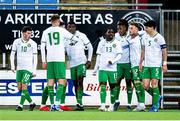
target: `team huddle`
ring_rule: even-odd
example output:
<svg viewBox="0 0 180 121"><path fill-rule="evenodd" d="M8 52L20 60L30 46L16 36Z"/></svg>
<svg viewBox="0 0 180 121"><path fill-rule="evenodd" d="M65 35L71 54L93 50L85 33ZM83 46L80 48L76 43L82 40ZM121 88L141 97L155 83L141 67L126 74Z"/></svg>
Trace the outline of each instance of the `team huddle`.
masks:
<svg viewBox="0 0 180 121"><path fill-rule="evenodd" d="M125 78L127 89L127 98L128 102L126 110L129 111L146 111L145 100L145 90L152 96L152 105L149 109L149 112L158 112L162 97L160 94L158 86L158 81L161 79L162 73L167 71L167 55L166 44L163 36L156 31L156 24L153 20L145 22L145 31L141 32L139 30L139 25L136 23L128 23L125 19L120 19L117 25L117 33L111 28L107 28L105 35L101 37L96 53L96 63L93 71L93 75L98 74L98 79L100 86L100 97L101 105L97 110L113 112L118 110L120 103L119 94L120 96L120 88L121 80ZM52 26L43 31L41 42L41 50L42 68L47 70L47 85L44 89L42 95L41 105L39 109L41 111L64 111L71 110L84 111L84 108L82 100L83 96L83 81L86 74L86 69L90 69L93 52L93 48L89 40L85 34L77 30L74 22L70 21L67 25L66 29L62 26L59 15L54 14L51 18ZM22 30L22 38L19 38L14 41L10 57L11 65L11 70L15 73L16 69L16 80L18 89L21 93L21 97L19 105L16 107L16 111L22 111L25 100L26 100L30 103L29 110L32 112L36 105L32 100L28 92L27 88L31 78L36 76L37 60L37 44L30 38L32 29L31 27L25 26ZM66 71L65 56L66 52L70 66L70 74L74 84L75 93L77 104L75 110L65 105L65 97L67 83L66 78ZM134 110L131 106L132 95L132 84L135 88L138 102L138 104ZM110 104L108 108L106 108L106 86L109 82L110 90ZM15 69L14 58L17 52L17 66ZM49 96L51 106L49 108L46 103ZM56 96L54 96L54 86L57 82ZM88 51L87 58L84 50Z"/></svg>

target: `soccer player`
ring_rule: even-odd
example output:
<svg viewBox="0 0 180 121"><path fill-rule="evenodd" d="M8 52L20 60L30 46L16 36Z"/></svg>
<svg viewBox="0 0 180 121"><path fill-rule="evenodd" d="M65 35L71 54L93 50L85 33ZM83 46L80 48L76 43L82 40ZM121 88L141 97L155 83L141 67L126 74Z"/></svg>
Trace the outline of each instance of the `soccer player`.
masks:
<svg viewBox="0 0 180 121"><path fill-rule="evenodd" d="M100 88L100 93L101 105L99 109L101 111L106 111L105 102L106 104L106 86L108 81L110 86L111 103L108 109L110 112L114 111L115 96L117 92L115 87L117 83L117 66L116 62L120 60L122 54L122 50L121 45L119 41L115 39L115 34L113 29L109 28L110 29L107 29L105 36L106 36L105 39L100 41L97 50L96 54L97 52L96 62L93 73L95 74L98 69L98 79L100 84L101 90Z"/></svg>
<svg viewBox="0 0 180 121"><path fill-rule="evenodd" d="M145 93L141 80L141 73L139 69L139 65L141 56L141 38L138 34L138 29L139 27L137 23L131 23L129 27L129 31L130 37L127 38L129 39L127 39L129 43L130 47L130 60L131 64L132 78L136 91L138 101L138 105L137 106L134 110L135 111L145 111L145 103L144 105L145 99Z"/></svg>
<svg viewBox="0 0 180 121"><path fill-rule="evenodd" d="M152 97L152 107L148 110L151 112L157 112L159 108L160 105L158 101L160 101L160 95L158 87L158 82L161 78L162 77L161 73L163 69L163 72L167 72L167 54L166 43L163 36L156 31L156 25L155 21L151 21L153 20L149 21L144 24L145 28L145 31L148 33L144 35L142 41L143 44L142 49L142 53L140 65L143 75L142 73L143 85L144 87L147 91ZM144 64L142 69L142 64L144 60ZM151 88L150 86L151 84Z"/></svg>
<svg viewBox="0 0 180 121"><path fill-rule="evenodd" d="M42 63L42 67L45 69L47 65L47 78L48 94L50 99L51 107L51 111L55 111L57 110L62 111L60 108L60 100L61 100L63 95L65 92L66 83L67 83L65 78L66 78L65 56L65 40L70 40L72 44L76 41L78 40L78 38L74 36L64 28L63 27L59 27L60 23L60 19L59 15L56 14L52 16L51 19L52 26L43 31L43 34L41 40L41 51ZM58 86L56 92L56 98L54 103L54 84L56 81L57 79L58 83ZM46 60L45 46L47 50L47 58Z"/></svg>
<svg viewBox="0 0 180 121"><path fill-rule="evenodd" d="M77 105L76 104L77 108L74 110L80 111L84 111L83 102L82 103L83 93L83 80L86 75L86 69L89 69L91 65L91 61L93 52L93 48L89 40L85 34L77 30L76 29L76 25L74 22L70 21L67 26L67 30L71 33L78 38L79 38L78 41L74 42L74 44L70 43L69 42L71 41L67 41L66 45L66 49L68 57L70 64L70 68L71 78L74 82L75 91L76 95ZM88 56L86 59L85 50L85 49L88 50Z"/></svg>
<svg viewBox="0 0 180 121"><path fill-rule="evenodd" d="M117 92L116 99L114 107L114 110L117 110L120 104L119 99L120 90L120 86L121 80L125 78L127 90L127 98L128 100L127 111L131 111L131 106L132 94L132 90L131 81L132 83L131 77L132 79L131 74L131 68L129 54L130 54L129 51L129 43L127 42L128 32L128 23L125 19L121 19L118 23L117 28L118 32L116 33L115 34L115 38L121 42L122 50L122 55L121 59L117 62L117 86L116 84Z"/></svg>
<svg viewBox="0 0 180 121"><path fill-rule="evenodd" d="M32 112L36 105L32 100L27 89L32 77L34 77L36 76L37 58L37 44L31 38L32 28L29 26L24 26L22 29L22 37L17 39L13 42L12 50L10 55L11 69L15 74L15 70L17 70L16 73L16 80L18 89L21 93L21 97L19 105L16 107L16 111L22 111L25 100L26 100L30 103L29 110ZM17 54L17 68L15 68L14 60L15 54L15 53Z"/></svg>
<svg viewBox="0 0 180 121"><path fill-rule="evenodd" d="M43 91L42 96L41 105L39 109L41 111L49 111L50 109L46 104L48 97L48 86L46 86ZM65 106L65 96L66 92L65 94L66 88L66 84L65 87L61 100L61 103L60 108L65 111L69 111L73 109L69 108L71 107ZM63 21L60 22L60 27L66 28L65 27L65 25Z"/></svg>

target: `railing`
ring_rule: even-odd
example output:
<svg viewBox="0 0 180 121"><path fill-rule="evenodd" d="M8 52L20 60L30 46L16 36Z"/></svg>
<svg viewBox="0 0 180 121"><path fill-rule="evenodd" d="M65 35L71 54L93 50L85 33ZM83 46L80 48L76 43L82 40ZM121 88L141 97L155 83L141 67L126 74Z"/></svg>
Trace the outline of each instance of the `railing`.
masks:
<svg viewBox="0 0 180 121"><path fill-rule="evenodd" d="M75 7L73 6L80 7L84 6L89 7L93 7L91 6L98 7L106 7L110 6L115 7L119 6L124 7L130 7L139 6L137 7L142 6L155 7L159 7L160 10L162 6L162 4L66 4L62 3L61 5L61 3L55 4L41 4L37 3L31 4L26 4L12 3L14 4L1 3L0 6L33 6L31 5L36 6L57 6L64 7L71 6Z"/></svg>
<svg viewBox="0 0 180 121"><path fill-rule="evenodd" d="M162 27L162 33L164 36L168 46L168 51L170 51L172 53L180 53L180 44L179 40L180 38L180 34L178 34L180 31L180 10L162 10L162 14L163 22L161 23L164 23Z"/></svg>

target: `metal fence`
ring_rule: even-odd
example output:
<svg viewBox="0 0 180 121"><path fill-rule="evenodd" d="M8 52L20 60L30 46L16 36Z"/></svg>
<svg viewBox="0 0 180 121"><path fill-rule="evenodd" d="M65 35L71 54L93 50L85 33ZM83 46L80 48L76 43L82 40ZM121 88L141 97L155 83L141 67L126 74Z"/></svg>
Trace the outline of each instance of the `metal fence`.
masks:
<svg viewBox="0 0 180 121"><path fill-rule="evenodd" d="M180 35L180 10L162 10L162 21L163 19L162 24L163 22L162 27L162 31L168 46L168 51L172 53L180 53L180 41L179 43Z"/></svg>

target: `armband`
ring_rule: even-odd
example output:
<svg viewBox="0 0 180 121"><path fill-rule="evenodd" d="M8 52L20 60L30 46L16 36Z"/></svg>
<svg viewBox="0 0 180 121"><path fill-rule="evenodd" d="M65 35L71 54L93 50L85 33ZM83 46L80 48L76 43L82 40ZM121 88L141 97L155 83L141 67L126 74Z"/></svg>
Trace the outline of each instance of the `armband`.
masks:
<svg viewBox="0 0 180 121"><path fill-rule="evenodd" d="M167 48L167 45L165 44L161 45L160 44L161 49L163 49Z"/></svg>

